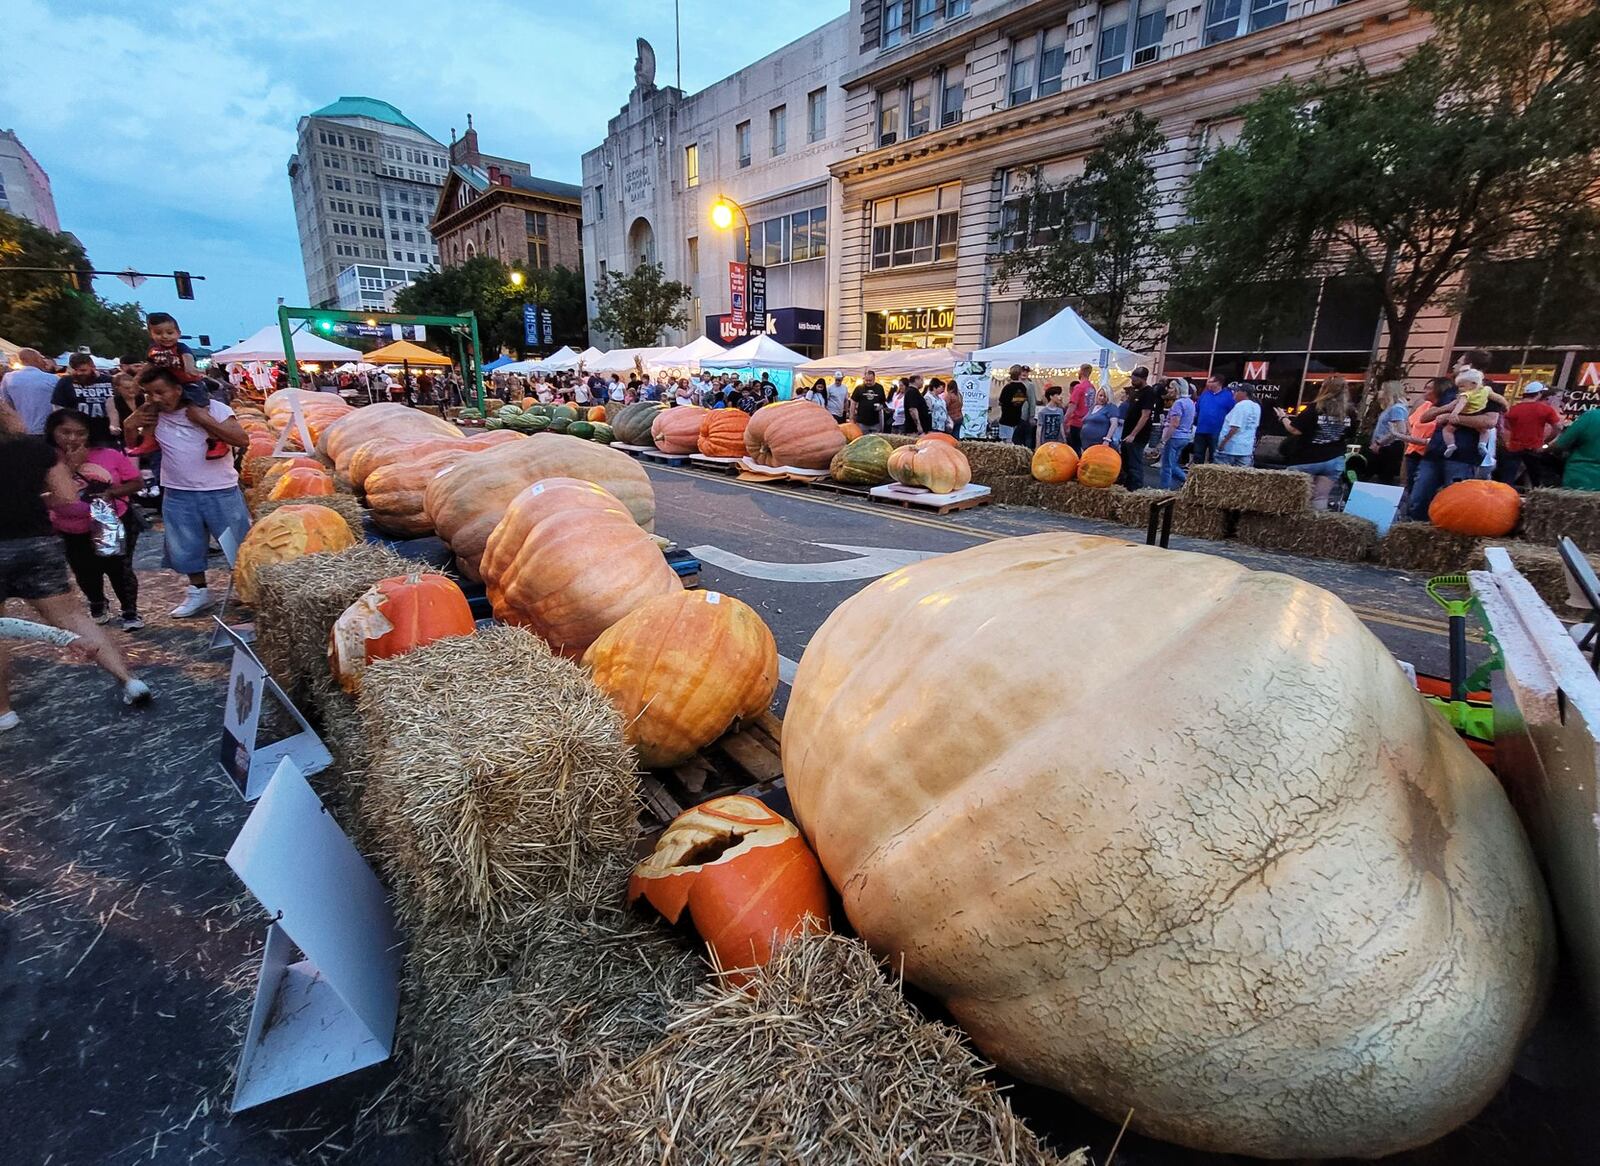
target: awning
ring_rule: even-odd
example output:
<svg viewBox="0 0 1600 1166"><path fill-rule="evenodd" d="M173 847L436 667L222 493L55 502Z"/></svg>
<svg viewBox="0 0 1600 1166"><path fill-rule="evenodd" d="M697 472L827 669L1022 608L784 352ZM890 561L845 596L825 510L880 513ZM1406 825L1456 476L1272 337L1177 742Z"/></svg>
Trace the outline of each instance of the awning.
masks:
<svg viewBox="0 0 1600 1166"><path fill-rule="evenodd" d="M211 357L212 363L241 363L286 361L280 326L272 324L233 346L214 352ZM297 361L320 363L340 362L362 358L362 353L355 349L334 343L310 332L295 332L293 340Z"/></svg>
<svg viewBox="0 0 1600 1166"><path fill-rule="evenodd" d="M454 362L447 357L409 341L400 340L365 354L363 359L374 365L397 365L406 364L435 367L450 367Z"/></svg>
<svg viewBox="0 0 1600 1166"><path fill-rule="evenodd" d="M1096 331L1073 308L1067 307L1043 324L1013 339L972 353L971 360L987 362L999 369L1021 364L1032 368L1071 369L1083 364L1100 366L1103 351L1111 367L1127 371L1145 361L1140 355L1109 340Z"/></svg>
<svg viewBox="0 0 1600 1166"><path fill-rule="evenodd" d="M720 358L702 363L713 368L793 369L808 363L808 358L792 350L763 334L727 350Z"/></svg>

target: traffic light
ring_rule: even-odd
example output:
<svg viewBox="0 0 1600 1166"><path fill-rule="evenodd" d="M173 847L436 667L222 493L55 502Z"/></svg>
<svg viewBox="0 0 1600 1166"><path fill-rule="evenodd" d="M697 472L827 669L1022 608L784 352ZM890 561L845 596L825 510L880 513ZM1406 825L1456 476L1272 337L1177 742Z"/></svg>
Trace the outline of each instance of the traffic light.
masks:
<svg viewBox="0 0 1600 1166"><path fill-rule="evenodd" d="M324 334L330 334L334 328L334 322L325 318L317 321L316 328Z"/></svg>
<svg viewBox="0 0 1600 1166"><path fill-rule="evenodd" d="M207 334L200 334L198 338L199 342L202 347L211 348L211 337Z"/></svg>
<svg viewBox="0 0 1600 1166"><path fill-rule="evenodd" d="M180 300L191 300L195 299L192 280L190 272L179 270L174 272L174 278L177 296Z"/></svg>

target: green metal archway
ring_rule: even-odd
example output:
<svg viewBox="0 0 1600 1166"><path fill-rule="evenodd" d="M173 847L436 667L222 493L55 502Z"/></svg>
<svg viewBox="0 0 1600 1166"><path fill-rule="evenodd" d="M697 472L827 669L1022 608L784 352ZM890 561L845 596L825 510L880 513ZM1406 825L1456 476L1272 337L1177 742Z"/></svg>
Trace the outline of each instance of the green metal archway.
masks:
<svg viewBox="0 0 1600 1166"><path fill-rule="evenodd" d="M432 326L449 329L455 338L458 365L461 369L464 383L473 390L476 408L482 409L484 398L481 352L476 314L470 311L454 316L422 316L375 312L355 312L331 309L317 309L279 305L278 316L288 371L288 383L292 388L300 385L298 365L294 352L292 320L302 320L315 325L321 322L366 324L375 320L380 324Z"/></svg>

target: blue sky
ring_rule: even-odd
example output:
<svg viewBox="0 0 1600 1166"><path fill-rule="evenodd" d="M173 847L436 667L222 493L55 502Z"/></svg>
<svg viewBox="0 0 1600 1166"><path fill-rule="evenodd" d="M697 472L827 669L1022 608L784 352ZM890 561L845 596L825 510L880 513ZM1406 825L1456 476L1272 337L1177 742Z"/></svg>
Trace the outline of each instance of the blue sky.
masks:
<svg viewBox="0 0 1600 1166"><path fill-rule="evenodd" d="M271 321L278 295L302 304L306 294L286 169L299 117L343 94L387 99L442 142L472 112L484 151L529 161L537 175L578 182L581 152L598 144L632 85L635 36L650 39L658 56L658 84L674 81L672 0L399 0L361 6L286 0L163 0L157 5L111 0L0 0L9 50L0 71L0 125L14 130L50 175L63 228L77 234L101 270L189 271L207 276L193 303L176 301L169 281L149 281L135 293L114 278L96 281L101 294L175 312L185 331L228 343ZM683 84L693 93L848 9L847 0L770 0L748 5L682 0Z"/></svg>

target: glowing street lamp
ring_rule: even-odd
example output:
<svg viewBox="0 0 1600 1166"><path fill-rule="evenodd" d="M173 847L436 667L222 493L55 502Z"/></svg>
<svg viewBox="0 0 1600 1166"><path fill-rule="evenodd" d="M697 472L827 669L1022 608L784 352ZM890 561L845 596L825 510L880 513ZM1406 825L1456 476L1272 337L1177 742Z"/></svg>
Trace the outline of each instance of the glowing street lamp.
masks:
<svg viewBox="0 0 1600 1166"><path fill-rule="evenodd" d="M722 231L730 230L734 226L735 214L743 223L746 262L750 259L751 230L749 220L742 206L726 196L718 196L710 208L710 219L713 226Z"/></svg>
<svg viewBox="0 0 1600 1166"><path fill-rule="evenodd" d="M520 287L524 284L524 274L519 270L513 270L510 274L510 280L513 286Z"/></svg>

